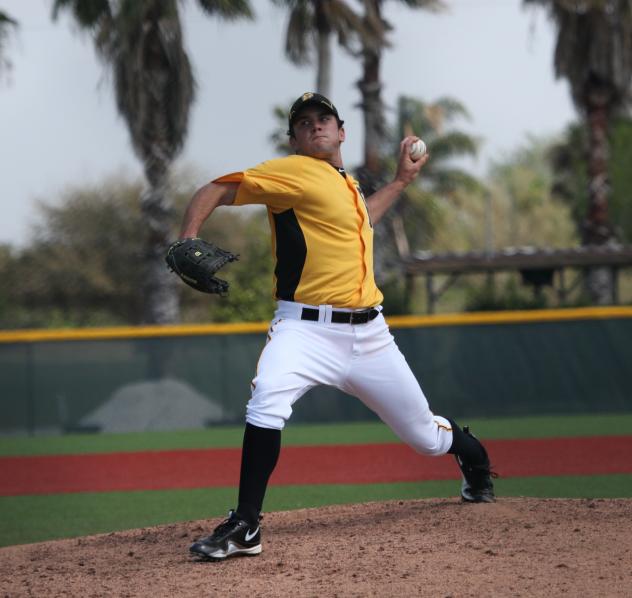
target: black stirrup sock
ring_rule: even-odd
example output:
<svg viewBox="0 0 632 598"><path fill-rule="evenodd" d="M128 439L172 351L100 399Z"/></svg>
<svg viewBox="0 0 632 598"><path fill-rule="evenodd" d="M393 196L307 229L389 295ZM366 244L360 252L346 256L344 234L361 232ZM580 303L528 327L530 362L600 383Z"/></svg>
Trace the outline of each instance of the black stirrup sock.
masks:
<svg viewBox="0 0 632 598"><path fill-rule="evenodd" d="M447 418L452 427L453 441L448 453L457 455L463 462L472 465L481 465L486 464L488 458L485 450L480 441L470 434L465 433L456 423L454 420Z"/></svg>
<svg viewBox="0 0 632 598"><path fill-rule="evenodd" d="M258 427L247 423L245 429L243 442L237 515L252 525L257 525L269 479L277 463L280 452L281 442L281 430Z"/></svg>

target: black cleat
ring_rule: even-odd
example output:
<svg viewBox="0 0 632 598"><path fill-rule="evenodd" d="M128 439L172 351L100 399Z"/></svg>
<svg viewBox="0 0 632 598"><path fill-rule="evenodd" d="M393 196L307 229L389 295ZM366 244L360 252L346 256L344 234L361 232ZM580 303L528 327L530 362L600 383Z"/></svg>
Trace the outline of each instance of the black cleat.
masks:
<svg viewBox="0 0 632 598"><path fill-rule="evenodd" d="M479 503L490 503L495 502L494 486L492 479L498 475L491 471L491 465L486 451L481 443L481 447L484 453L484 462L475 465L463 462L457 454L456 460L463 475L463 479L461 489L461 497L464 502ZM463 428L464 433L474 437L469 431L468 427Z"/></svg>
<svg viewBox="0 0 632 598"><path fill-rule="evenodd" d="M201 539L192 544L189 549L191 554L212 560L222 560L234 556L252 556L260 554L262 550L260 528L258 524L254 529L245 521L239 518L234 511L230 511L228 518L218 525L210 536Z"/></svg>

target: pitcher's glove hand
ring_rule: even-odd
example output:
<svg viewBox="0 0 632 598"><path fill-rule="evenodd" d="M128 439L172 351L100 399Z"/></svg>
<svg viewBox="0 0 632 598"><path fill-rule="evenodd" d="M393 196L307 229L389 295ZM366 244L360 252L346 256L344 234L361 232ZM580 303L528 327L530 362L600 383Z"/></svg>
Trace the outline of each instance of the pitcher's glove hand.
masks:
<svg viewBox="0 0 632 598"><path fill-rule="evenodd" d="M228 292L229 283L215 277L215 273L227 263L237 260L238 256L233 254L199 238L187 238L173 243L169 248L165 259L170 269L178 275L186 283L198 291L223 295Z"/></svg>

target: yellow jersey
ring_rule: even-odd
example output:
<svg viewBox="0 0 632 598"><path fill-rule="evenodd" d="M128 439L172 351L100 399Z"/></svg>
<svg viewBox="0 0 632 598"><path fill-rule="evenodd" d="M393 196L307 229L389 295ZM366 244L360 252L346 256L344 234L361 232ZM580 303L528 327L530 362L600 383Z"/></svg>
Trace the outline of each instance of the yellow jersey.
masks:
<svg viewBox="0 0 632 598"><path fill-rule="evenodd" d="M313 305L329 305L347 308L363 308L376 306L382 302L383 296L375 284L373 269L373 231L365 201L357 181L347 173L342 173L323 159L295 155L264 162L251 169L226 175L212 181L218 183L235 182L239 183L234 205L266 204L272 233L272 250L275 257L275 298Z"/></svg>

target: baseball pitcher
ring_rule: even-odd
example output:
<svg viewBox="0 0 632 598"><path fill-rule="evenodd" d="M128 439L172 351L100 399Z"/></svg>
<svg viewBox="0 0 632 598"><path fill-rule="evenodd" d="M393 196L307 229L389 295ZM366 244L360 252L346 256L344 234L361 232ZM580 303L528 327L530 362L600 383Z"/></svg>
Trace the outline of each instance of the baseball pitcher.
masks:
<svg viewBox="0 0 632 598"><path fill-rule="evenodd" d="M169 250L167 262L189 284L206 292L225 292L228 285L213 276L217 269L236 257L196 238L200 227L218 206L262 204L267 207L271 229L277 306L251 387L243 444L238 504L208 537L201 538L189 548L193 555L214 561L241 555L256 555L262 552L260 520L266 487L280 454L281 433L296 401L315 385L330 385L358 398L419 454L434 456L453 454L462 473L461 498L468 502L491 502L495 500L489 458L483 445L465 428L461 429L453 420L433 414L424 393L394 341L382 313L383 296L375 283L373 269L373 227L407 187L418 175L430 155L419 155L418 137L408 136L402 140L395 179L365 199L356 180L344 170L341 149L346 133L335 105L319 93L305 93L294 102L289 113L288 134L295 155L264 162L244 171L227 174L203 186L194 194L185 212L179 240Z"/></svg>

